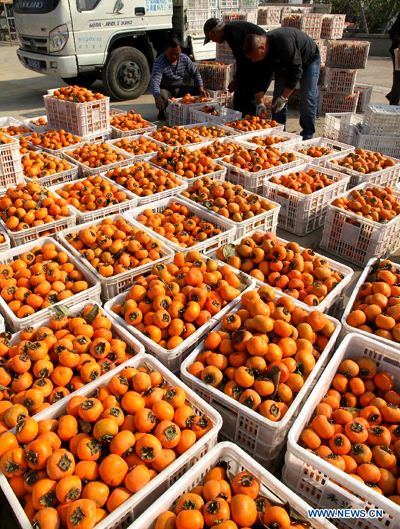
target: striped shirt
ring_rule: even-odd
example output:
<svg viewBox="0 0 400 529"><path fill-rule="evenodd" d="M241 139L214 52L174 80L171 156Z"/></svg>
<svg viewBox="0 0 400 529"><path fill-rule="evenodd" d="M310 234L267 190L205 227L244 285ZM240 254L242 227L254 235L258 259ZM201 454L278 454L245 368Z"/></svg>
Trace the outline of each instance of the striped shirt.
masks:
<svg viewBox="0 0 400 529"><path fill-rule="evenodd" d="M197 68L188 56L182 53L179 57L176 65L173 65L167 58L165 52L156 59L153 66L150 84L152 93L155 99L160 96L160 87L167 88L179 88L183 83L183 78L186 71L195 81L195 87L203 87L203 82L201 76Z"/></svg>

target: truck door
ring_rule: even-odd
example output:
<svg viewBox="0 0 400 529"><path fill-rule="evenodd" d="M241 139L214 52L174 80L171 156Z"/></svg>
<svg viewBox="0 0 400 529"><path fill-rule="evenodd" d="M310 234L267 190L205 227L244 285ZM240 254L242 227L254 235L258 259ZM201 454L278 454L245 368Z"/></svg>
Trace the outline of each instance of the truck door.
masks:
<svg viewBox="0 0 400 529"><path fill-rule="evenodd" d="M108 44L114 35L126 32L143 31L147 30L146 7L146 0L70 0L70 5L74 36L79 69L83 70L89 66L102 66L105 61Z"/></svg>

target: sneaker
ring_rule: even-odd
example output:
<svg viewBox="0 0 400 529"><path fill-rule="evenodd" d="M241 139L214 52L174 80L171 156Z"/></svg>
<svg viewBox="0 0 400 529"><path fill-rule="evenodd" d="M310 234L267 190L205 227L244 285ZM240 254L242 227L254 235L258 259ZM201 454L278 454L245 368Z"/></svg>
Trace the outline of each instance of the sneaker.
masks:
<svg viewBox="0 0 400 529"><path fill-rule="evenodd" d="M165 120L166 118L165 110L160 110L158 114L158 118L156 119L161 120Z"/></svg>

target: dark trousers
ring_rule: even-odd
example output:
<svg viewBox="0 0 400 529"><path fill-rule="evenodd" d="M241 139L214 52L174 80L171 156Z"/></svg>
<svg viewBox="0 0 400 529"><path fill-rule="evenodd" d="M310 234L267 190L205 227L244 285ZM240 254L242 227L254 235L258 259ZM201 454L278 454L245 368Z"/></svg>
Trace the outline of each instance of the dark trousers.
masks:
<svg viewBox="0 0 400 529"><path fill-rule="evenodd" d="M254 94L252 79L251 78L252 74L251 72L243 76L243 78L239 79L239 82L234 94L234 109L241 112L243 116L247 115L255 115L256 107L253 101L255 97Z"/></svg>
<svg viewBox="0 0 400 529"><path fill-rule="evenodd" d="M399 105L400 101L400 71L397 71L394 69L395 65L394 59L394 55L392 55L393 71L393 82L391 91L386 96L390 103L390 105Z"/></svg>

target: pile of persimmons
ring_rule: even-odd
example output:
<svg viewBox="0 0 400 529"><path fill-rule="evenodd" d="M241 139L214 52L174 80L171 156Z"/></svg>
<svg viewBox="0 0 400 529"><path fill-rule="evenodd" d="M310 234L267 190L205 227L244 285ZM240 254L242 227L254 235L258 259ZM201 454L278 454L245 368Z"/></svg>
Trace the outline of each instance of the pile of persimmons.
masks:
<svg viewBox="0 0 400 529"><path fill-rule="evenodd" d="M230 267L220 267L215 260L206 260L199 252L191 251L185 254L181 252L175 253L174 263L154 265L150 274L137 280L126 295L125 301L112 307L113 312L161 347L171 350L177 347L200 327L216 314L227 304L239 296L243 286L239 277L235 275ZM206 284L206 288L201 287Z"/></svg>
<svg viewBox="0 0 400 529"><path fill-rule="evenodd" d="M67 243L80 253L85 260L103 277L109 277L120 274L161 258L161 242L153 238L145 232L131 225L122 216L115 220L108 218L88 228L84 228L77 232L65 235Z"/></svg>
<svg viewBox="0 0 400 529"><path fill-rule="evenodd" d="M58 251L54 243L47 243L41 246L39 242L39 245L24 253L17 259L7 264L0 265L0 286L1 290L0 295L11 311L19 318L25 318L56 303L67 299L90 288L88 283L83 275L70 260L68 254L62 251Z"/></svg>
<svg viewBox="0 0 400 529"><path fill-rule="evenodd" d="M339 208L353 213L376 222L384 223L388 222L400 214L400 201L395 197L393 188L388 187L375 186L365 189L353 189L346 195L339 197L332 201L332 205Z"/></svg>
<svg viewBox="0 0 400 529"><path fill-rule="evenodd" d="M66 412L57 418L39 421L24 415L14 417L16 433L6 432L0 439L0 467L18 498L24 500L24 510L30 522L43 528L91 529L100 522L163 471L213 428L213 422L204 415L196 415L184 390L178 386L171 386L159 371L148 369L143 363L139 368L127 367L111 378L107 385L99 386L95 397L75 396L68 401Z"/></svg>
<svg viewBox="0 0 400 529"><path fill-rule="evenodd" d="M394 342L400 342L400 306L398 302L400 294L400 274L394 263L388 260L384 260L376 263L367 277L365 282L361 285L357 294L356 300L347 317L347 323L352 327Z"/></svg>
<svg viewBox="0 0 400 529"><path fill-rule="evenodd" d="M237 245L229 244L217 249L217 258L286 294L310 306L316 306L344 279L341 274L332 270L327 260L321 256L317 257L312 249L301 249L297 242L282 243L273 233L254 232L250 237L244 237Z"/></svg>
<svg viewBox="0 0 400 529"><path fill-rule="evenodd" d="M19 184L15 187L9 187L6 192L0 199L0 216L9 231L14 232L19 232L31 228L42 226L69 217L68 202L62 198L56 196L53 192L48 189L41 187L38 182L31 182L24 184Z"/></svg>
<svg viewBox="0 0 400 529"><path fill-rule="evenodd" d="M62 309L50 317L46 324L35 329L29 327L22 330L19 337L12 346L6 335L0 338L2 366L0 370L0 383L3 388L0 404L0 430L1 434L13 427L22 419L36 414L97 378L131 357L126 350L126 343L116 337L112 329L112 323L99 307L88 304L82 312L75 315ZM26 428L30 428L34 422L28 418Z"/></svg>
<svg viewBox="0 0 400 529"><path fill-rule="evenodd" d="M166 511L160 514L155 525L156 529L168 529L172 528L185 529L204 527L208 528L235 529L239 527L279 527L305 529L304 525L300 523L291 524L291 514L289 506L273 502L264 497L260 491L260 481L255 475L245 470L230 476L224 466L216 466L206 473L201 485L196 486L189 492L182 494L177 500L174 512Z"/></svg>
<svg viewBox="0 0 400 529"><path fill-rule="evenodd" d="M195 362L188 367L188 372L206 384L218 389L228 396L273 422L281 420L287 412L296 395L300 391L333 333L335 328L322 312L316 311L309 312L297 307L291 297L282 297L276 300L274 290L268 286L264 286L255 291L249 291L242 294L240 307L222 318L221 329L210 332L205 340L204 345Z"/></svg>
<svg viewBox="0 0 400 529"><path fill-rule="evenodd" d="M394 390L394 380L391 374L378 366L377 362L372 357L355 355L343 360L334 376L326 395L315 409L315 413L309 424L301 434L301 444L324 460L357 481L364 483L371 489L387 497L398 505L400 504L400 481L398 467L400 456L400 394Z"/></svg>

